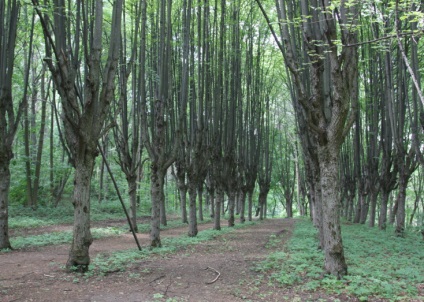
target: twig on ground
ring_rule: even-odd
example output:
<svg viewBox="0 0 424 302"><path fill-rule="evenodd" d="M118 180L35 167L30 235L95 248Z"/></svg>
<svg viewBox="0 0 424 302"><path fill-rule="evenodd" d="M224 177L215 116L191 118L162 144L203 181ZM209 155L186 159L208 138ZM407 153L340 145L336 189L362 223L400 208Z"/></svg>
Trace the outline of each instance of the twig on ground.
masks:
<svg viewBox="0 0 424 302"><path fill-rule="evenodd" d="M212 284L217 281L221 274L220 272L215 269L211 267L206 267L205 270L211 269L212 270L217 273L217 275L214 280L213 280L209 282L205 282L205 284Z"/></svg>
<svg viewBox="0 0 424 302"><path fill-rule="evenodd" d="M149 282L149 284L150 284L156 281L165 277L165 275L162 275Z"/></svg>

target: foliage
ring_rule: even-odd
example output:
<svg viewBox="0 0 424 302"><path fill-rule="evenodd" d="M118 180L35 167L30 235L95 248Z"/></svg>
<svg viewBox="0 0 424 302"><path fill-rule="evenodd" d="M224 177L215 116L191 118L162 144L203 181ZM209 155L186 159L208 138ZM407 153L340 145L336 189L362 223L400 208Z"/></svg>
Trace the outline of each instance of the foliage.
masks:
<svg viewBox="0 0 424 302"><path fill-rule="evenodd" d="M349 274L341 280L329 275L324 275L322 267L323 259L323 253L318 248L317 233L310 221L305 219L298 219L293 235L286 248L271 254L267 259L256 267L258 271L270 273L270 281L285 286L289 285L301 290L312 291L318 289L324 289L330 293L341 294L351 294L363 301L373 298L383 298L391 300L401 300L407 298L411 298L417 294L416 285L424 282L424 268L421 263L424 258L423 242L416 232L408 232L404 239L395 237L391 228L384 232L361 225L343 224L342 229L345 250L345 254L349 268Z"/></svg>

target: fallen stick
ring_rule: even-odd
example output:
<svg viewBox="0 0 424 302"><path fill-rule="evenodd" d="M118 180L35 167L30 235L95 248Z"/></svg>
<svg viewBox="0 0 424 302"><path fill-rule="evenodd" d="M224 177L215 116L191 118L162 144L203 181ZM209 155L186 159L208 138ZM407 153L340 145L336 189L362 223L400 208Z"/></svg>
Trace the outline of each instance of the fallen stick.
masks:
<svg viewBox="0 0 424 302"><path fill-rule="evenodd" d="M209 282L205 282L205 284L212 284L217 281L221 274L220 272L215 269L211 267L206 267L205 270L211 269L212 270L217 273L217 275L214 280L213 280Z"/></svg>

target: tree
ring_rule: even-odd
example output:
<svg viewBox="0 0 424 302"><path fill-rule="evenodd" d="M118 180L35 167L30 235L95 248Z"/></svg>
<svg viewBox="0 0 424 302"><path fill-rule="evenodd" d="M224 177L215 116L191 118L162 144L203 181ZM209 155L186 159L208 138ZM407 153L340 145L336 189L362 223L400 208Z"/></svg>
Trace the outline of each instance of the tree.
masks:
<svg viewBox="0 0 424 302"><path fill-rule="evenodd" d="M292 1L276 1L285 51L280 43L279 45L292 76L296 92L297 101L302 107L306 115L307 131L316 137L320 177L322 204L322 232L324 241L325 263L325 270L339 278L347 274L347 270L341 234L339 211L340 205L338 185L339 155L342 144L355 119L358 88L358 57L356 44L357 40L356 28L359 5L356 1L347 3L343 1L338 5L331 4L327 1L320 2L312 1L302 1L298 4ZM301 35L306 46L309 62L311 98L303 83L301 71L302 62L297 55L296 44L292 43L298 29L303 31ZM300 17L300 23L294 32L290 32L289 24L295 24L293 13L286 13L297 11L296 17ZM265 11L259 1L257 1L265 16Z"/></svg>
<svg viewBox="0 0 424 302"><path fill-rule="evenodd" d="M137 221L137 181L142 155L142 146L140 136L140 99L136 97L132 97L132 101L129 105L128 92L128 79L132 72L132 78L131 85L133 93L131 95L136 96L137 86L137 70L134 64L135 57L137 53L140 22L140 18L136 18L135 26L130 47L131 54L128 63L126 59L128 56L125 47L121 48L119 71L119 92L118 104L116 104L117 110L120 116L119 123L113 129L114 138L117 145L118 157L118 162L126 177L130 202L130 218L132 227L135 232L138 232ZM140 12L140 5L133 5L130 18L138 16ZM123 29L122 42L123 47L127 44L127 31ZM132 107L128 108L130 104Z"/></svg>
<svg viewBox="0 0 424 302"><path fill-rule="evenodd" d="M13 157L12 147L14 139L19 123L25 101L24 99L16 110L12 92L12 81L14 66L15 51L19 12L20 6L18 1L14 0L7 0L0 3L0 249L12 248L9 241L8 220L8 212L10 181L10 162Z"/></svg>
<svg viewBox="0 0 424 302"><path fill-rule="evenodd" d="M106 31L103 24L104 14L103 2L99 0L92 2L55 1L50 9L45 10L51 15L44 15L37 0L32 1L42 24L45 38L47 57L46 62L52 74L55 85L61 98L62 110L62 121L64 125L64 134L71 158L71 163L75 169L74 180L74 188L72 201L74 208L74 218L73 239L67 263L68 268L75 266L82 270L86 270L90 262L89 249L93 239L90 230L90 187L95 159L98 154L98 142L107 128L105 124L110 104L114 96L116 70L119 58L121 31L122 0L114 1L109 39L109 48L105 63L102 67L103 35ZM51 24L48 19L54 19ZM71 18L71 13L76 15Z"/></svg>
<svg viewBox="0 0 424 302"><path fill-rule="evenodd" d="M166 224L165 207L164 182L168 168L174 163L179 146L179 141L178 137L185 113L184 104L177 111L172 101L171 86L172 78L171 67L172 49L171 45L172 35L172 0L161 0L157 9L157 27L152 28L150 51L153 57L146 61L146 30L147 12L146 1L142 1L141 19L141 37L139 63L140 69L138 97L141 103L141 127L143 144L147 151L150 162L150 180L152 208L150 238L152 247L161 247L160 232L160 223ZM147 98L146 87L146 62L151 63L149 77L150 96ZM179 118L176 117L179 112Z"/></svg>

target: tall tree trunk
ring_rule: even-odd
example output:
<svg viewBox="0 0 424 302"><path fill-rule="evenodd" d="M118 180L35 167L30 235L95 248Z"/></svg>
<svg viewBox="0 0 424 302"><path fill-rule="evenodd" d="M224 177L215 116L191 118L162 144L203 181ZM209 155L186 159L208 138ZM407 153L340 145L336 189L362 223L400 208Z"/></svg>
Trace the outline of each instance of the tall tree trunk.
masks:
<svg viewBox="0 0 424 302"><path fill-rule="evenodd" d="M182 223L188 223L187 208L187 187L185 186L179 186L180 201L181 211L181 215Z"/></svg>
<svg viewBox="0 0 424 302"><path fill-rule="evenodd" d="M386 230L387 224L387 213L389 196L389 192L383 189L381 192L380 212L379 219L379 223L378 225L380 230Z"/></svg>
<svg viewBox="0 0 424 302"><path fill-rule="evenodd" d="M150 247L161 247L160 230L160 209L162 201L164 198L164 178L165 172L161 171L156 163L152 163L151 168L151 200L152 204L151 215L151 221L150 240L151 240Z"/></svg>
<svg viewBox="0 0 424 302"><path fill-rule="evenodd" d="M134 232L138 232L137 219L137 176L135 175L130 175L132 176L127 176L128 190L129 197L130 201L130 212L129 214L130 218L130 222L134 231Z"/></svg>
<svg viewBox="0 0 424 302"><path fill-rule="evenodd" d="M340 221L339 183L338 174L339 169L338 154L338 150L329 150L332 146L328 146L319 148L322 197L322 224L325 246L324 244L325 260L325 270L339 278L347 274L347 267L345 259L341 234Z"/></svg>
<svg viewBox="0 0 424 302"><path fill-rule="evenodd" d="M252 221L253 211L253 190L249 190L247 193L248 201L248 221Z"/></svg>
<svg viewBox="0 0 424 302"><path fill-rule="evenodd" d="M214 190L210 190L209 192L210 206L210 210L211 212L210 217L213 218L215 217L215 192Z"/></svg>
<svg viewBox="0 0 424 302"><path fill-rule="evenodd" d="M245 222L245 214L246 196L246 191L242 189L239 194L240 210L240 222L243 223Z"/></svg>
<svg viewBox="0 0 424 302"><path fill-rule="evenodd" d="M0 250L5 249L10 249L11 247L9 239L8 224L8 202L10 183L10 174L9 165L10 161L9 156L10 158L11 151L8 152L4 149L0 149Z"/></svg>
<svg viewBox="0 0 424 302"><path fill-rule="evenodd" d="M89 252L89 248L93 240L90 229L90 194L91 180L94 164L95 152L86 149L79 153L75 161L75 173L73 199L74 213L74 217L73 238L68 260L66 266L69 268L76 266L80 268L83 271L87 270L90 262Z"/></svg>
<svg viewBox="0 0 424 302"><path fill-rule="evenodd" d="M201 184L197 189L197 194L199 202L199 207L198 212L199 210L198 216L199 214L199 220L202 221L204 220L203 213L203 187Z"/></svg>
<svg viewBox="0 0 424 302"><path fill-rule="evenodd" d="M224 192L222 189L218 188L217 188L216 192L215 207L214 226L214 230L221 230L220 220L221 216L221 204L225 203L224 202Z"/></svg>
<svg viewBox="0 0 424 302"><path fill-rule="evenodd" d="M377 201L378 195L378 191L376 190L372 190L370 194L370 214L369 223L369 227L374 227L375 225L376 215Z"/></svg>
<svg viewBox="0 0 424 302"><path fill-rule="evenodd" d="M163 193L163 197L160 201L160 221L163 226L167 226L166 206L166 204L165 196L164 191ZM165 190L161 190L163 191Z"/></svg>
<svg viewBox="0 0 424 302"><path fill-rule="evenodd" d="M197 220L196 211L197 213L196 204L196 196L197 194L195 186L189 185L189 228L188 235L189 237L193 237L197 235L198 231L197 224Z"/></svg>
<svg viewBox="0 0 424 302"><path fill-rule="evenodd" d="M228 209L229 213L228 224L229 227L233 227L235 223L235 192L233 189L229 189L228 192L227 197L228 195Z"/></svg>
<svg viewBox="0 0 424 302"><path fill-rule="evenodd" d="M399 186L398 190L397 201L396 203L398 206L396 214L396 225L395 234L400 237L404 237L405 223L405 208L406 192L408 180L403 177L400 177L399 182Z"/></svg>
<svg viewBox="0 0 424 302"><path fill-rule="evenodd" d="M47 102L45 89L44 66L43 69L41 83L41 96L42 100L41 111L41 117L39 135L37 146L37 150L35 160L35 167L33 187L33 196L34 206L37 206L38 198L38 194L40 186L40 178L42 162L42 156L44 143L45 131Z"/></svg>

